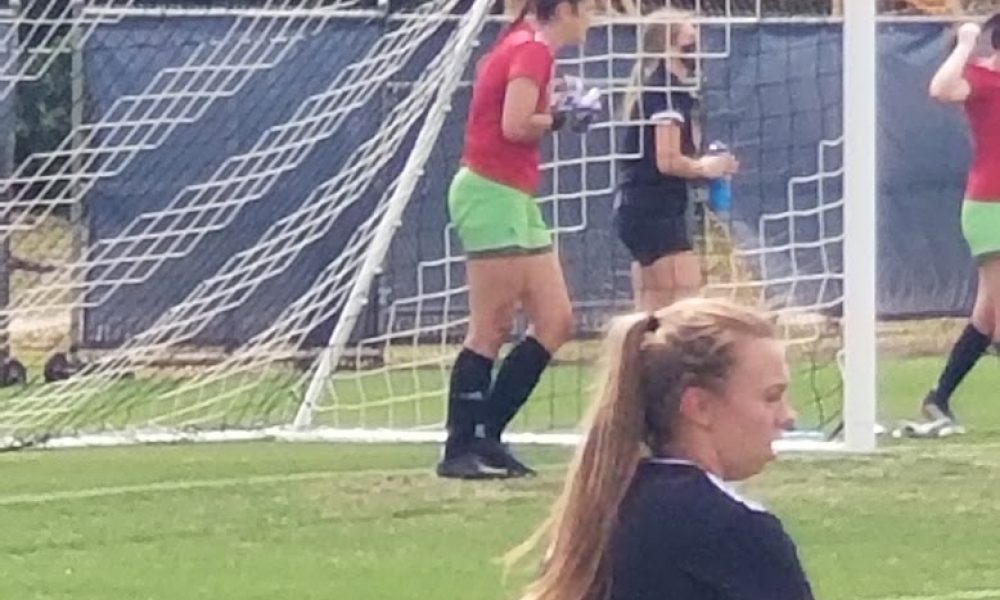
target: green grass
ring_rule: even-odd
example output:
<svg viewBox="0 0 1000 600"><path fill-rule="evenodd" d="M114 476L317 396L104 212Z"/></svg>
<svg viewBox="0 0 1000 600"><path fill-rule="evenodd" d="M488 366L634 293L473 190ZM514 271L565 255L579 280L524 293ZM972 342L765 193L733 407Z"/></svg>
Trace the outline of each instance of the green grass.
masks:
<svg viewBox="0 0 1000 600"><path fill-rule="evenodd" d="M263 443L140 447L0 454L0 598L88 600L263 598L330 599L425 599L498 600L514 597L526 574L516 573L504 583L497 558L532 531L558 491L567 454L565 449L526 448L521 452L530 463L545 467L537 480L477 484L436 480L429 472L438 450L430 446L369 446ZM746 487L749 495L761 500L781 516L797 542L819 598L852 600L921 596L938 600L995 597L988 594L961 595L970 590L1000 590L1000 565L993 556L1000 521L1000 370L993 359L984 360L954 400L973 431L961 439L913 442L885 441L878 455L863 457L784 457ZM913 416L917 401L942 364L940 359L887 360L881 364L881 413L887 417ZM577 389L573 372L556 373L547 385ZM566 402L582 402L567 391Z"/></svg>
<svg viewBox="0 0 1000 600"><path fill-rule="evenodd" d="M204 428L237 427L287 424L293 417L306 391L306 374L288 369L273 369L269 371L235 374L196 384L183 374L142 373L133 379L96 382L86 397L77 394L74 401L60 404L71 408L36 423L30 430L17 432L22 437L33 433L126 428L151 424L164 427L181 427L193 422ZM328 408L316 415L315 424L347 428L391 425L397 428L433 427L445 421L445 392L449 374L443 367L366 372L334 382L332 395L321 401ZM548 368L534 394L514 425L516 429L539 431L572 429L579 421L590 398L593 369L582 363L561 363ZM839 410L839 375L832 362L814 368L804 364L796 369L793 394L798 400L803 423L811 426ZM45 409L49 402L46 394L60 394L60 389L36 382L22 388L0 389L0 424L9 412L24 410L23 397L36 398L29 406Z"/></svg>

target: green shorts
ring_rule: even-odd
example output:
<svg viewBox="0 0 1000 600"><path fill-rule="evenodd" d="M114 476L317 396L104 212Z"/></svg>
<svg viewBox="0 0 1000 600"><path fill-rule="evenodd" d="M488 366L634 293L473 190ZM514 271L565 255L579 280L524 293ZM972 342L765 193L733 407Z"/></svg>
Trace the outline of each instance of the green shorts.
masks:
<svg viewBox="0 0 1000 600"><path fill-rule="evenodd" d="M448 204L450 219L456 230L467 255L473 257L498 256L543 253L552 249L552 239L535 199L522 191L485 178L464 167L456 174L449 189Z"/></svg>
<svg viewBox="0 0 1000 600"><path fill-rule="evenodd" d="M963 234L977 263L1000 255L1000 202L994 201L982 201L967 199L963 202L961 217L961 225Z"/></svg>

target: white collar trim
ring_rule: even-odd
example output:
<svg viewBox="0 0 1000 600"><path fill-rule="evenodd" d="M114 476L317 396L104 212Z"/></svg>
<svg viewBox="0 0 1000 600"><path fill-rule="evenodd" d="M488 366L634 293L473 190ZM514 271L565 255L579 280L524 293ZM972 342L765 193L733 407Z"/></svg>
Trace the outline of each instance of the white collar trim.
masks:
<svg viewBox="0 0 1000 600"><path fill-rule="evenodd" d="M746 499L729 484L715 474L705 470L698 465L688 460L682 459L660 458L654 457L646 460L651 463L670 465L682 465L694 467L701 471L713 485L732 499L753 511L758 512L768 512L764 506L751 500Z"/></svg>

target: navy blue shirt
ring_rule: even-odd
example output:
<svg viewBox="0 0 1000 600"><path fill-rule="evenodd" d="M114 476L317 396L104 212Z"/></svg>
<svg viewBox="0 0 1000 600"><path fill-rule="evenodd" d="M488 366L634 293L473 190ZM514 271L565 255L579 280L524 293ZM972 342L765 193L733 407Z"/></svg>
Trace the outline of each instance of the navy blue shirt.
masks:
<svg viewBox="0 0 1000 600"><path fill-rule="evenodd" d="M657 169L656 158L655 131L657 124L668 122L676 123L680 128L682 153L686 156L693 156L697 154L693 136L692 114L697 102L690 92L681 89L684 85L676 76L668 73L663 63L644 81L644 90L631 111L631 120L643 122L627 128L623 142L623 152L636 158L619 159L620 205L627 212L640 218L655 217L672 217L684 215L687 205L687 179L663 174Z"/></svg>
<svg viewBox="0 0 1000 600"><path fill-rule="evenodd" d="M686 462L651 459L641 463L621 506L618 525L612 539L612 600L812 600L811 587L798 559L796 548L778 519L759 506L744 500L715 477Z"/></svg>

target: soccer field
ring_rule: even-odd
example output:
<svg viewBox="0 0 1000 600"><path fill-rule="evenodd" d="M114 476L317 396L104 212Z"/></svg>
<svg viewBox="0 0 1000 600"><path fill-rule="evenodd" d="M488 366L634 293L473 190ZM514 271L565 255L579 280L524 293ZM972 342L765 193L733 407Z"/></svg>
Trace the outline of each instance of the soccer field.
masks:
<svg viewBox="0 0 1000 600"><path fill-rule="evenodd" d="M526 447L521 453L543 472L536 480L476 483L440 481L430 473L438 451L432 446L369 446L263 443L20 452L0 455L0 598L88 600L262 598L331 599L513 599L529 573L516 571L504 582L499 557L533 530L559 489L568 450ZM843 458L824 456L784 457L765 474L747 484L747 493L779 513L798 542L819 599L964 600L1000 598L1000 567L993 556L1000 520L1000 370L989 356L958 392L955 403L972 431L963 438L898 442L884 439L878 455ZM940 359L912 359L882 364L881 412L884 417L912 417L920 394L941 364Z"/></svg>
<svg viewBox="0 0 1000 600"><path fill-rule="evenodd" d="M497 143L497 101L479 102L482 91L501 87L501 70L478 70L524 3L520 0L24 0L0 3L0 125L8 133L0 148L0 479L0 600L516 600L538 564L505 574L501 558L540 523L561 488L571 448L530 446L515 451L541 474L529 480L461 482L436 479L437 445L300 443L262 439L294 425L307 433L441 435L452 368L480 294L464 266L471 250L507 249L509 239L473 244L465 229L492 229L533 253L546 243L519 235L544 221L572 303L574 328L510 430L534 434L571 431L584 411L608 320L633 306L631 254L621 239L614 206L648 194L651 235L689 240L703 267L703 293L767 309L789 347L799 434L832 433L840 417L843 386L870 391L866 341L877 338L880 424L912 418L967 319L974 268L959 218L970 155L966 126L954 109L928 97L928 83L954 45L955 23L996 11L997 0L696 0L596 2L591 27L539 28L545 42L501 57L508 76L529 75L556 114L572 109L561 132L535 131L516 145ZM872 455L787 454L743 490L781 516L797 542L820 600L1000 600L1000 562L992 556L1000 528L1000 367L990 354L958 389L954 407L970 434L941 440L882 439ZM456 171L477 153L496 181L534 192L538 202L465 227L450 198ZM681 112L682 154L700 162L717 142L732 151L740 170L697 169L687 194L652 168L673 112ZM513 262L494 292L502 308L556 307L559 279ZM87 434L185 436L223 431L242 441L43 450ZM668 203L692 217L689 231L657 231ZM509 342L550 327L518 317ZM527 4L537 21L548 23L541 3ZM871 407L867 392L850 406Z"/></svg>

